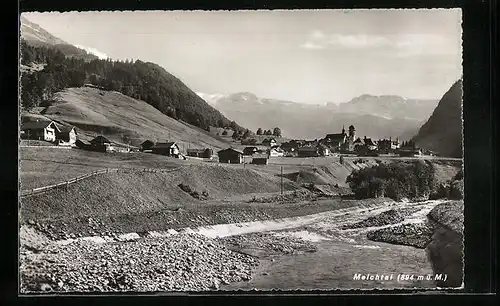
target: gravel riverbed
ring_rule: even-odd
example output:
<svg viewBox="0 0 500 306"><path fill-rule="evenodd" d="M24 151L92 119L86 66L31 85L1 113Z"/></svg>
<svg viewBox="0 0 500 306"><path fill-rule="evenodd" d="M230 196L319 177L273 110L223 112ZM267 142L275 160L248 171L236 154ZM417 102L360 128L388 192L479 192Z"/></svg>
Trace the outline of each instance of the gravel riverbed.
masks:
<svg viewBox="0 0 500 306"><path fill-rule="evenodd" d="M42 291L51 292L113 292L132 291L136 292L167 291L196 291L217 290L221 284L228 284L232 282L246 281L250 279L252 270L259 264L258 260L251 256L231 251L218 241L196 234L180 234L170 237L138 240L133 242L122 242L98 244L82 241L71 243L67 245L58 245L51 243L31 247L24 245L20 251L21 292L25 293Z"/></svg>

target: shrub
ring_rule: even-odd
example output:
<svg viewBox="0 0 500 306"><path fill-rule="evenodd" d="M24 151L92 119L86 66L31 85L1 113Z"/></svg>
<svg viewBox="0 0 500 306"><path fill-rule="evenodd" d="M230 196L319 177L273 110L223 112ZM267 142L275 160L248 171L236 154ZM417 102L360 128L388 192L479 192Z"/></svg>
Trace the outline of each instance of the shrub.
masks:
<svg viewBox="0 0 500 306"><path fill-rule="evenodd" d="M186 185L181 183L181 184L178 185L179 188L185 192L190 193L193 191L190 186Z"/></svg>
<svg viewBox="0 0 500 306"><path fill-rule="evenodd" d="M411 198L428 197L431 193L434 187L434 168L428 164L417 162L400 162L387 165L381 163L375 166L354 171L347 177L347 182L350 186L356 198L360 199L386 196L398 201L404 197Z"/></svg>
<svg viewBox="0 0 500 306"><path fill-rule="evenodd" d="M456 180L462 180L464 178L464 174L462 168L458 171L458 172L453 179Z"/></svg>

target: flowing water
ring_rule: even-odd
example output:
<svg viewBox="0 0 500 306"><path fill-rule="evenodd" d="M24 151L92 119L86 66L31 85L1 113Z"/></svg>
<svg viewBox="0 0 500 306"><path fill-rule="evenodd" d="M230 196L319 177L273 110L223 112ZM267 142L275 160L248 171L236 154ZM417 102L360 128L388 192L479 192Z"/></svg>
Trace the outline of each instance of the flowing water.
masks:
<svg viewBox="0 0 500 306"><path fill-rule="evenodd" d="M260 265L255 272L252 279L247 282L232 283L223 287L223 290L253 289L268 290L272 289L291 290L303 289L308 290L359 289L437 288L432 280L427 280L427 276L434 275L425 250L413 247L371 241L366 238L366 232L370 230L407 223L424 222L426 214L440 201L429 201L421 203L407 203L402 206L422 208L399 223L390 225L349 230L340 230L341 226L348 223L358 221L389 209L385 207L363 210L357 210L343 215L333 214L305 227L299 229L276 232L275 235L287 235L304 239L313 242L317 247L317 252L291 255L273 256L262 256ZM413 276L413 280L402 280L401 274ZM366 277L365 281L360 277Z"/></svg>

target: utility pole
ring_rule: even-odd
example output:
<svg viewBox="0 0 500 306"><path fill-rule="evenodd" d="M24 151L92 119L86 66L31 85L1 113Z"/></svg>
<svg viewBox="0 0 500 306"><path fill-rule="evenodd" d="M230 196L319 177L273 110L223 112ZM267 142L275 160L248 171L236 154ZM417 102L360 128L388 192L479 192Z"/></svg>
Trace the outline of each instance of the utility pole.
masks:
<svg viewBox="0 0 500 306"><path fill-rule="evenodd" d="M281 195L283 195L283 166L279 167L281 168Z"/></svg>

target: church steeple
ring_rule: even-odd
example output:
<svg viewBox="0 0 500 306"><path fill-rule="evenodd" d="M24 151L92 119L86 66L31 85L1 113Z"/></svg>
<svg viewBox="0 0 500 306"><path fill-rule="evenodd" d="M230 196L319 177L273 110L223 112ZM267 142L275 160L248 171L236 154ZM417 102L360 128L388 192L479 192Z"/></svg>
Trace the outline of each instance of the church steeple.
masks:
<svg viewBox="0 0 500 306"><path fill-rule="evenodd" d="M343 124L342 130L342 134L345 134L345 129Z"/></svg>

